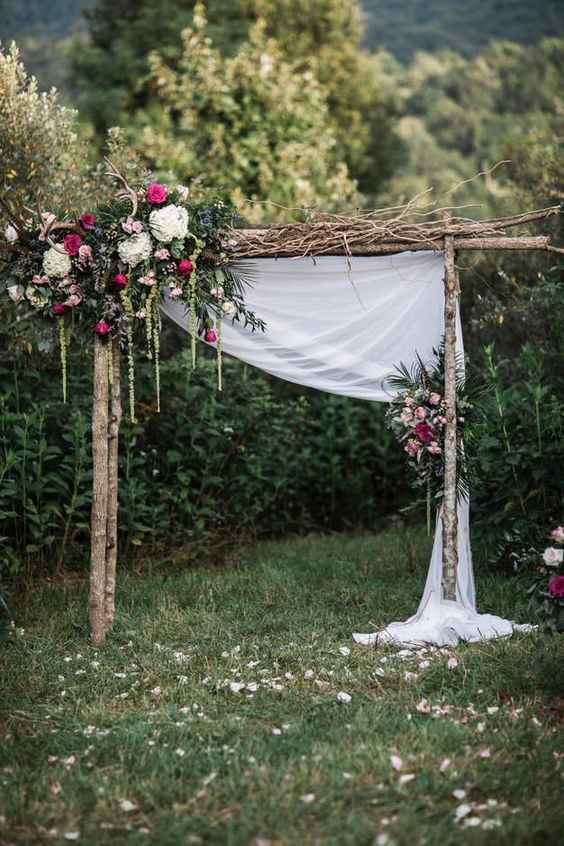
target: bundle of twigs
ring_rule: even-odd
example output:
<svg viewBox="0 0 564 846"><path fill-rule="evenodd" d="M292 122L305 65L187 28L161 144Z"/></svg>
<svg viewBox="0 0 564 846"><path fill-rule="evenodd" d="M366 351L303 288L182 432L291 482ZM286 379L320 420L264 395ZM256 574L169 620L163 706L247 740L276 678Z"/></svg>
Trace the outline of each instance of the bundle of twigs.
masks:
<svg viewBox="0 0 564 846"><path fill-rule="evenodd" d="M326 255L366 255L412 249L442 249L444 236L454 236L460 248L477 246L487 239L500 239L507 228L542 220L560 213L559 205L507 217L477 220L457 215L461 208L435 208L430 211L419 211L413 201L405 205L367 212L362 212L352 216L317 212L306 221L248 229L232 229L227 247L235 258L295 256L300 257ZM548 248L549 240L546 236L537 236L537 248Z"/></svg>

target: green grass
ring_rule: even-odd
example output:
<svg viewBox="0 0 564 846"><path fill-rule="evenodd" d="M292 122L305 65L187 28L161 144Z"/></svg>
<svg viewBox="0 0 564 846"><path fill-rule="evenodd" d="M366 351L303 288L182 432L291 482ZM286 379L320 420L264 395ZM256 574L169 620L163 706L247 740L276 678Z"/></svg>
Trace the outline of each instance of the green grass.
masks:
<svg viewBox="0 0 564 846"><path fill-rule="evenodd" d="M305 844L442 844L554 844L561 842L563 763L562 728L563 640L538 633L490 643L403 657L394 648L366 649L352 644L350 632L368 630L414 611L423 584L430 543L420 534L416 554L406 547L406 534L391 531L375 536L309 538L261 544L231 570L176 570L170 577L121 578L117 626L106 648L97 652L87 644L85 622L86 585L38 586L19 611L18 626L25 628L5 644L2 671L0 801L1 843L66 843L76 831L82 844ZM513 582L488 575L480 581L480 608L523 619ZM457 807L470 804L472 827L454 819ZM251 684L251 690L231 691L230 682ZM423 698L433 710L428 715L416 709ZM352 696L349 705L336 700L340 690ZM402 758L401 771L391 766L391 755ZM456 655L458 666L448 670L448 658Z"/></svg>

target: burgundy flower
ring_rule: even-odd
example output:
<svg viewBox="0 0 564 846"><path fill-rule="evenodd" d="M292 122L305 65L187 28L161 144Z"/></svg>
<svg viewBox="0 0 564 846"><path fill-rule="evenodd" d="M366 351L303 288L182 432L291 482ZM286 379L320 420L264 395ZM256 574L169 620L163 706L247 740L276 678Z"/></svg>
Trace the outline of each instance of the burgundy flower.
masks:
<svg viewBox="0 0 564 846"><path fill-rule="evenodd" d="M119 273L114 275L112 280L114 287L120 290L125 289L128 284L128 278L125 274Z"/></svg>
<svg viewBox="0 0 564 846"><path fill-rule="evenodd" d="M434 439L435 441L436 434L433 428L429 424L424 422L420 422L414 427L414 432L419 441L424 444L430 444Z"/></svg>
<svg viewBox="0 0 564 846"><path fill-rule="evenodd" d="M69 234L65 236L63 243L67 255L74 256L78 255L80 247L83 243L80 235L76 234Z"/></svg>
<svg viewBox="0 0 564 846"><path fill-rule="evenodd" d="M100 336L106 336L110 332L110 328L109 324L105 321L99 321L94 327L93 331Z"/></svg>
<svg viewBox="0 0 564 846"><path fill-rule="evenodd" d="M52 311L54 315L59 316L65 313L66 309L64 305L60 303L55 303L52 307Z"/></svg>
<svg viewBox="0 0 564 846"><path fill-rule="evenodd" d="M190 276L193 271L193 263L188 259L183 259L178 262L177 269L180 276L186 277Z"/></svg>
<svg viewBox="0 0 564 846"><path fill-rule="evenodd" d="M79 222L83 229L87 230L91 230L95 228L96 220L97 220L96 215L89 213L85 213L79 218Z"/></svg>
<svg viewBox="0 0 564 846"><path fill-rule="evenodd" d="M147 201L152 205L159 205L165 202L168 194L168 190L166 186L156 182L148 184L146 195Z"/></svg>
<svg viewBox="0 0 564 846"><path fill-rule="evenodd" d="M209 343L213 343L217 341L217 334L215 330L213 329L207 329L205 332L204 336L204 340Z"/></svg>
<svg viewBox="0 0 564 846"><path fill-rule="evenodd" d="M552 577L549 581L548 586L548 591L552 596L560 598L564 598L564 575L557 575Z"/></svg>

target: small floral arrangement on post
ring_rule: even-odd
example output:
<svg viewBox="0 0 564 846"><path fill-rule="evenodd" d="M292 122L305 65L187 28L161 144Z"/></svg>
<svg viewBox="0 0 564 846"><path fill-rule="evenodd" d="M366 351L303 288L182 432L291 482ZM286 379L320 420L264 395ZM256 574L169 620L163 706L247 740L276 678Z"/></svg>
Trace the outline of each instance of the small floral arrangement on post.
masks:
<svg viewBox="0 0 564 846"><path fill-rule="evenodd" d="M531 589L542 602L549 621L550 627L557 632L564 632L564 526L558 526L548 535L553 544L545 549L542 556L542 562L537 569L539 575Z"/></svg>
<svg viewBox="0 0 564 846"><path fill-rule="evenodd" d="M444 462L443 458L446 417L444 394L444 348L442 344L439 350L433 350L436 362L429 367L418 357L411 371L402 363L396 368L398 372L388 379L388 385L398 393L390 403L386 415L388 428L393 432L407 457L408 466L412 473L414 484L425 491L427 503L427 526L430 533L431 521L431 504L433 500L439 504L443 494ZM462 445L462 437L468 414L473 406L468 394L464 373L463 361L458 359L456 399L457 413L457 484L459 497L468 493L468 463Z"/></svg>
<svg viewBox="0 0 564 846"><path fill-rule="evenodd" d="M187 304L192 338L192 361L195 366L197 336L216 346L218 358L218 381L221 389L221 324L224 319L240 321L253 330L264 329L264 323L244 306L244 279L232 265L223 245L226 230L234 223L235 209L218 198L210 202L190 202L187 188L152 181L132 189L108 159L109 174L122 188L113 201L72 221L58 221L55 215L38 208L36 217L13 220L6 229L0 276L13 303L52 323L58 332L62 366L64 400L67 394L67 349L72 332L81 331L127 349L130 389L130 417L134 419L134 341L142 337L146 355L154 362L158 410L159 400L160 300L164 293Z"/></svg>

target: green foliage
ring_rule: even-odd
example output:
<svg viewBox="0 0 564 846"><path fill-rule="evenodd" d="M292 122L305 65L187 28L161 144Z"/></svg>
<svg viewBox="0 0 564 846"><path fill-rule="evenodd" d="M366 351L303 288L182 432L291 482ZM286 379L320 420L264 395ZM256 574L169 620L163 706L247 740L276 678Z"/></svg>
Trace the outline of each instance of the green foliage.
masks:
<svg viewBox="0 0 564 846"><path fill-rule="evenodd" d="M547 527L559 525L562 518L563 489L560 468L564 459L564 405L560 376L546 367L545 356L539 347L531 343L523 346L518 354L509 360L497 358L491 345L484 350L484 366L488 376L490 390L482 406L483 420L473 426L473 436L469 447L478 478L473 497L474 535L490 563L507 567L512 564L513 554L541 543L546 536Z"/></svg>
<svg viewBox="0 0 564 846"><path fill-rule="evenodd" d="M405 488L401 483L401 457L389 456L393 438L385 431L383 407L322 394L304 395L288 386L285 396L275 392L267 378L232 361L225 361L225 390L217 394L214 358L203 359L192 372L187 352L162 362L161 378L163 398L161 415L142 401L153 396L150 367L138 365L139 425L124 424L120 468L121 551L126 559L137 550L145 557L155 549L185 546L190 557L200 554L205 545L248 536L375 525L383 516L405 501ZM4 577L32 570L47 572L55 567L88 562L88 536L87 531L91 481L88 426L90 389L89 358L71 349L69 360L71 409L58 402L56 362L44 358L37 370L30 367L28 354L22 353L15 366L6 364L0 375L7 388L0 411L0 534L6 538L2 548Z"/></svg>
<svg viewBox="0 0 564 846"><path fill-rule="evenodd" d="M478 3L469 3L464 0L361 0L367 22L366 44L373 50L383 47L405 63L418 51L434 53L447 49L469 57L476 54L494 40L509 40L528 45L533 44L546 36L564 36L564 19L560 0L536 0L535 4L522 0L482 0Z"/></svg>

